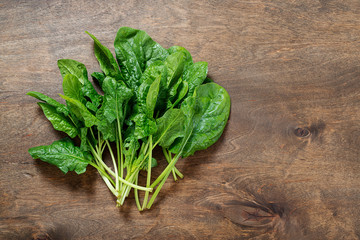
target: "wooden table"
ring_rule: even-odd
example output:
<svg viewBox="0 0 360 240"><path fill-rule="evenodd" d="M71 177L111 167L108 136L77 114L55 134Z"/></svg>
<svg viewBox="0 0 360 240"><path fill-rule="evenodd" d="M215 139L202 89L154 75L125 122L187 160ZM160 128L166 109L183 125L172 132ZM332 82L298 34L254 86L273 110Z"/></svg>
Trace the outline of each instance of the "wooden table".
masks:
<svg viewBox="0 0 360 240"><path fill-rule="evenodd" d="M1 133L0 188L0 239L327 239L360 239L360 9L359 0L337 1L312 0L288 1L119 1L27 1L3 0L0 4ZM46 144L65 136L52 129L32 97L24 95L30 90L43 92L59 100L62 80L55 61L62 58L69 58L85 63L89 72L100 71L93 53L93 41L84 33L85 29L95 35L114 52L112 43L120 26L143 29L165 48L175 45L183 46L191 52L195 61L207 61L209 65L209 76L228 90L232 100L231 117L222 137L214 146L176 164L186 177L176 183L169 177L152 210L139 212L132 200L120 209L116 208L114 199L95 170L89 167L86 173L78 176L74 173L63 174L53 166L31 158L26 149L30 147ZM158 174L166 163L161 159Z"/></svg>

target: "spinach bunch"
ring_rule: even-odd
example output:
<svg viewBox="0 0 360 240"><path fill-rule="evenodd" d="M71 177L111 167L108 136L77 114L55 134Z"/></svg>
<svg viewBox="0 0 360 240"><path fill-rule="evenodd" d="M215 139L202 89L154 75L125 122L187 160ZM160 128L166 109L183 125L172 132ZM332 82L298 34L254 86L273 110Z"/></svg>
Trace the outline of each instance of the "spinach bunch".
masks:
<svg viewBox="0 0 360 240"><path fill-rule="evenodd" d="M208 67L206 62L193 62L191 55L184 47L175 46L165 49L149 37L144 31L122 26L118 31L114 43L116 57L94 36L87 32L94 41L94 51L102 72L95 72L91 74L101 87L103 94L98 93L90 81L85 64L69 59L62 59L57 62L63 79L63 94L59 95L66 101L65 105L39 92L31 92L27 94L42 101L38 104L55 129L66 133L68 137L54 142L50 145L30 148L29 152L34 159L40 159L56 166L63 172L74 171L78 174L85 173L88 164L96 168L111 192L117 197L117 206L123 205L126 198L133 188L136 204L139 210L150 208L169 175L172 174L175 181L183 176L175 166L178 160L192 155L197 151L207 148L216 142L221 135L228 120L230 109L230 98L226 90L207 77ZM152 183L152 168L158 165L153 155L153 151L156 146L161 147L168 165ZM146 172L146 186L139 186L138 182L140 170ZM112 167L105 163L103 156L105 151L109 151ZM72 139L76 137L80 138L80 145L76 146ZM139 191L144 191L143 202L140 203Z"/></svg>

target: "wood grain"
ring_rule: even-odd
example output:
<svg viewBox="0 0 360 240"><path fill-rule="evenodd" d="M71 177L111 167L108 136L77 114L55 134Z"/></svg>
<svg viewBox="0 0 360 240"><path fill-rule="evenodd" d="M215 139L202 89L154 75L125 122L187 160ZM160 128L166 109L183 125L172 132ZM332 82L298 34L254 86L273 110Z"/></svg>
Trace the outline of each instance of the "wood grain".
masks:
<svg viewBox="0 0 360 240"><path fill-rule="evenodd" d="M359 0L337 1L332 0L268 1L64 1L23 1L5 0L0 3L1 126L0 197L0 239L335 239L360 239L360 41L360 4ZM26 151L30 147L49 143L64 136L51 128L32 98L24 94L31 90L43 92L55 98L61 91L61 78L55 62L61 58L70 58L84 63L90 72L99 70L92 48L92 41L83 31L88 30L113 51L112 45L117 29L123 25L145 30L164 47L179 45L188 49L196 61L208 61L209 75L229 91L232 101L231 117L223 136L214 146L178 163L178 167L186 178L175 183L169 178L152 210L139 213L131 200L121 209L115 208L115 201L95 171L89 167L86 173L78 176L73 173L63 174L53 166L32 159ZM165 166L161 160L157 173Z"/></svg>

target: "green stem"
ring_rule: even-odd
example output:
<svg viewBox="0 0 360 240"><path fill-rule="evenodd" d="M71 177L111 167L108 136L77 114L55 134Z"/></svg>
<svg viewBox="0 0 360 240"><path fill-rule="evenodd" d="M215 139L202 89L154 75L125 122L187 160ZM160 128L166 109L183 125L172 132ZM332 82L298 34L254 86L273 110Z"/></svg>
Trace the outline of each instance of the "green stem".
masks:
<svg viewBox="0 0 360 240"><path fill-rule="evenodd" d="M134 195L136 204L139 211L142 211L142 208L140 204L138 194L138 190L136 189L134 189ZM138 175L135 181L136 186L138 183Z"/></svg>
<svg viewBox="0 0 360 240"><path fill-rule="evenodd" d="M100 146L103 146L99 148L101 148L100 151L100 152L102 155L106 147L106 144L104 144Z"/></svg>
<svg viewBox="0 0 360 240"><path fill-rule="evenodd" d="M134 181L135 183L135 180L132 179L137 176L136 172L135 172L129 176L129 179L127 176L126 180L131 184L127 184L127 186L124 186L121 192L120 192L118 200L117 199L118 204L123 205L124 202L126 197L127 197L130 191L132 186L130 185L137 186L139 188L136 188L132 187L135 189L152 192L152 188L150 188L140 187L137 185L134 185L132 182Z"/></svg>
<svg viewBox="0 0 360 240"><path fill-rule="evenodd" d="M70 119L76 128L79 129L79 128L71 116L71 114L68 115Z"/></svg>
<svg viewBox="0 0 360 240"><path fill-rule="evenodd" d="M174 172L182 179L184 177L182 173L174 166L172 170L174 171L172 172ZM171 160L167 163L170 163L172 158L172 153L168 150L169 160Z"/></svg>
<svg viewBox="0 0 360 240"><path fill-rule="evenodd" d="M165 156L165 158L169 164L171 161L171 155L170 151L168 154L168 151L164 148L162 148L164 156ZM176 167L172 168L172 172L174 180L175 181L177 181L177 179L174 169Z"/></svg>
<svg viewBox="0 0 360 240"><path fill-rule="evenodd" d="M152 157L152 136L150 136L149 139L149 150L150 148L149 154L147 170L147 180L146 187L148 187L150 186L151 178L151 173ZM149 192L146 192L145 195L143 202L142 209L144 209L147 203L149 195Z"/></svg>
<svg viewBox="0 0 360 240"><path fill-rule="evenodd" d="M117 126L118 130L117 143L116 142L117 149L118 165L119 165L118 168L120 173L120 177L123 178L123 172L124 166L123 168L124 162L122 151L123 144L122 139L121 130L121 126L119 118L117 116ZM122 187L122 183L121 186L119 187Z"/></svg>
<svg viewBox="0 0 360 240"><path fill-rule="evenodd" d="M148 142L144 145L144 142L142 148L140 150L140 154L146 153L147 152L147 155L144 157L148 156L150 152L148 152L146 151L148 150L150 141L146 141ZM147 158L143 158L145 159Z"/></svg>
<svg viewBox="0 0 360 240"><path fill-rule="evenodd" d="M149 202L147 205L147 208L150 209L157 196L160 191L162 187L166 181L170 173L170 171L168 171L166 175L162 180L158 187L156 189Z"/></svg>
<svg viewBox="0 0 360 240"><path fill-rule="evenodd" d="M154 188L158 183L162 181L162 179L166 176L168 176L171 171L172 168L176 163L180 157L181 152L180 154L179 152L179 154L177 154L175 158L173 158L169 164L156 180L149 186L152 188Z"/></svg>
<svg viewBox="0 0 360 240"><path fill-rule="evenodd" d="M116 198L118 195L118 193L111 183L110 184L109 179L104 176L100 173L100 175L103 179L105 183L108 187L109 189L114 195Z"/></svg>
<svg viewBox="0 0 360 240"><path fill-rule="evenodd" d="M136 185L130 182L123 179L124 178L119 178L120 182L121 181L129 187L133 187L132 188L144 191L152 192L153 188L138 186L140 185Z"/></svg>
<svg viewBox="0 0 360 240"><path fill-rule="evenodd" d="M97 157L102 167L104 167L106 171L114 177L116 177L115 173L108 167L96 153L93 147L90 145L91 146L91 150L93 154L93 155ZM152 192L152 188L148 188L136 185L130 182L129 182L122 178L119 178L119 181L133 188L135 188L144 191L148 191Z"/></svg>
<svg viewBox="0 0 360 240"><path fill-rule="evenodd" d="M173 168L180 157L186 144L188 141L192 133L193 129L191 129L191 130L188 134L187 138L185 140L182 144L182 146L178 154L173 158L169 164L156 180L153 183L150 187L154 188L164 177L169 175L170 170L171 172L172 166Z"/></svg>
<svg viewBox="0 0 360 240"><path fill-rule="evenodd" d="M106 144L108 147L113 163L114 169L115 174L116 172L115 180L116 178L116 188L115 186L116 191L119 191L119 175L118 173L116 161L111 147L108 141L109 140L104 141L106 142Z"/></svg>
<svg viewBox="0 0 360 240"><path fill-rule="evenodd" d="M129 193L131 189L131 187L127 186L126 186L121 197L120 204L123 205L125 200Z"/></svg>
<svg viewBox="0 0 360 240"><path fill-rule="evenodd" d="M116 177L115 173L104 163L101 156L99 155L98 154L94 148L93 148L91 144L90 143L90 147L93 155L97 158L98 162L98 164L100 164L107 172L114 177Z"/></svg>
<svg viewBox="0 0 360 240"><path fill-rule="evenodd" d="M114 186L115 184L115 183L111 177L102 169L97 165L95 163L91 162L89 164L98 170L100 174L107 178Z"/></svg>
<svg viewBox="0 0 360 240"><path fill-rule="evenodd" d="M91 133L93 138L96 139L94 135L93 131L91 127L89 127Z"/></svg>

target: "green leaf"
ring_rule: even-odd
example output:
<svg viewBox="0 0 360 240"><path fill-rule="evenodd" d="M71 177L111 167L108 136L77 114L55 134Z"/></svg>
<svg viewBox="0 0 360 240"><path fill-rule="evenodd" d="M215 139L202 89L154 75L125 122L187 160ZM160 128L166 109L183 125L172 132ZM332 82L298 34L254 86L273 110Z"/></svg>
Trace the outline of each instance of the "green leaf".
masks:
<svg viewBox="0 0 360 240"><path fill-rule="evenodd" d="M186 64L190 64L193 63L192 57L190 53L183 47L179 46L173 46L168 49L168 52L170 55L176 52L183 52L185 56L185 60Z"/></svg>
<svg viewBox="0 0 360 240"><path fill-rule="evenodd" d="M53 142L51 145L45 146L41 146L30 148L29 151L30 155L35 159L39 159L45 162L47 162L56 166L63 172L66 173L69 171L74 171L78 174L85 173L87 165L91 162L92 158L90 154L86 152L80 150L80 148L75 146L73 142L70 139L66 138L64 139Z"/></svg>
<svg viewBox="0 0 360 240"><path fill-rule="evenodd" d="M120 66L121 71L126 83L133 89L137 89L140 84L139 80L142 74L148 66L149 67L153 63L158 60L165 60L168 55L167 50L163 48L157 43L151 39L149 35L145 32L141 30L134 29L127 27L123 27L118 30L114 43L116 58Z"/></svg>
<svg viewBox="0 0 360 240"><path fill-rule="evenodd" d="M85 80L87 80L88 79L87 72L85 65L81 63L71 59L59 59L57 63L61 74L64 79L67 74L71 74L73 75L79 80L81 84L84 84Z"/></svg>
<svg viewBox="0 0 360 240"><path fill-rule="evenodd" d="M184 62L185 60L184 69L185 72L187 68L193 64L192 56L191 55L184 47L178 46L173 46L168 49L168 52L170 55L176 52L182 52L185 56Z"/></svg>
<svg viewBox="0 0 360 240"><path fill-rule="evenodd" d="M147 68L143 74L140 80L141 84L137 91L136 90L137 103L141 112L146 113L149 117L153 116L154 111L160 111L166 108L166 101L168 97L168 92L166 87L167 75L167 69L163 62L157 61ZM156 98L155 108L151 107L146 103L148 102L147 98L154 97L154 103ZM149 95L152 84L154 84L152 88L159 89L154 92L151 89L151 95ZM155 81L159 81L159 83L154 83ZM159 87L156 86L159 84Z"/></svg>
<svg viewBox="0 0 360 240"><path fill-rule="evenodd" d="M86 102L86 107L96 113L103 99L103 97L99 94L97 92L94 87L89 80L85 80L85 82L81 89L82 95L88 98L86 98L87 101L87 99L91 100Z"/></svg>
<svg viewBox="0 0 360 240"><path fill-rule="evenodd" d="M137 139L141 139L149 136L155 133L157 130L156 122L153 120L147 117L146 114L140 113L135 116L133 120L135 123L135 130L134 135Z"/></svg>
<svg viewBox="0 0 360 240"><path fill-rule="evenodd" d="M137 151L140 147L140 145L138 141L132 133L131 135L127 137L124 141L123 146L123 151L125 158L124 166L126 167L130 167L137 156Z"/></svg>
<svg viewBox="0 0 360 240"><path fill-rule="evenodd" d="M195 96L190 96L185 99L181 105L180 111L181 110L185 117L184 123L183 125L185 130L184 131L184 136L180 138L175 139L175 140L168 149L173 153L179 153L185 146L192 133L194 125L193 120L196 110L196 100Z"/></svg>
<svg viewBox="0 0 360 240"><path fill-rule="evenodd" d="M186 56L184 52L182 51L177 51L179 52L175 52L168 56L164 62L167 67L167 74L168 72L167 79L167 88L171 88L178 80L181 76L183 72L186 61Z"/></svg>
<svg viewBox="0 0 360 240"><path fill-rule="evenodd" d="M104 140L108 140L112 142L115 141L116 137L116 128L115 121L109 122L104 113L104 105L97 111L96 116L99 121L97 124L97 126L98 130L102 133L103 137ZM103 103L106 104L106 100Z"/></svg>
<svg viewBox="0 0 360 240"><path fill-rule="evenodd" d="M187 82L188 84L188 95L192 95L196 88L202 84L206 78L208 71L208 63L206 62L196 62L187 69L183 74L183 80Z"/></svg>
<svg viewBox="0 0 360 240"><path fill-rule="evenodd" d="M85 105L78 100L60 94L61 97L66 100L68 105L70 108L70 109L78 119L84 122L85 126L86 127L90 127L94 125L97 125L99 121L86 107Z"/></svg>
<svg viewBox="0 0 360 240"><path fill-rule="evenodd" d="M217 141L221 135L224 129L228 119L230 111L230 98L226 90L222 87L214 83L207 83L209 84L200 85L197 89L195 95L195 104L193 105L193 109L187 108L182 108L183 111L187 111L189 116L193 115L192 120L192 126L189 126L192 130L182 152L182 156L185 157L192 155L196 151L206 149ZM184 139L188 138L185 135Z"/></svg>
<svg viewBox="0 0 360 240"><path fill-rule="evenodd" d="M67 74L64 78L63 80L63 84L62 84L64 95L70 98L75 99L81 102L84 102L83 95L82 97L81 92L82 84L76 76L71 74Z"/></svg>
<svg viewBox="0 0 360 240"><path fill-rule="evenodd" d="M70 115L69 114L69 110L66 105L62 104L55 100L41 93L33 91L31 91L26 94L33 97L34 97L49 104L50 105L56 108L56 110L58 113L62 113L66 116Z"/></svg>
<svg viewBox="0 0 360 240"><path fill-rule="evenodd" d="M78 134L77 128L74 126L70 119L66 117L61 113L57 112L55 107L51 106L50 104L39 102L38 104L42 109L46 117L51 123L56 130L61 131L66 133L72 138L76 137Z"/></svg>
<svg viewBox="0 0 360 240"><path fill-rule="evenodd" d="M90 75L97 80L101 88L103 82L105 78L106 77L104 73L100 72L94 72Z"/></svg>
<svg viewBox="0 0 360 240"><path fill-rule="evenodd" d="M60 59L58 63L59 68L64 79L63 82L63 87L64 95L78 100L82 102L88 108L94 112L96 112L102 100L102 96L98 94L94 87L88 79L87 72L85 65L81 63L74 60L68 59Z"/></svg>
<svg viewBox="0 0 360 240"><path fill-rule="evenodd" d="M178 90L179 86L182 85L183 80L182 80L181 76L180 78L178 78L171 88L169 90L169 98L168 100L172 103L176 101L176 97Z"/></svg>
<svg viewBox="0 0 360 240"><path fill-rule="evenodd" d="M157 131L153 136L155 142L159 141L159 145L166 148L169 148L176 138L183 137L185 133L185 116L181 110L179 109L168 109L170 110L166 111L164 115L156 120L157 127Z"/></svg>
<svg viewBox="0 0 360 240"><path fill-rule="evenodd" d="M80 145L80 150L85 151L90 151L89 145L87 141L87 137L88 129L87 127L84 127L80 129L80 138L81 142Z"/></svg>
<svg viewBox="0 0 360 240"><path fill-rule="evenodd" d="M113 122L115 119L119 118L120 121L123 122L125 116L124 115L125 106L130 99L133 95L132 90L127 87L122 81L117 81L111 77L106 77L103 83L104 97L105 101L102 107L104 108L104 114L106 118L107 118L109 122Z"/></svg>
<svg viewBox="0 0 360 240"><path fill-rule="evenodd" d="M101 107L98 111L96 115L99 120L98 127L99 131L103 134L103 138L111 141L115 141L116 135L116 119L119 119L121 126L122 126L125 119L126 112L126 108L128 101L132 98L133 94L132 90L127 87L122 81L117 81L111 77L106 77L103 83L104 99L103 103Z"/></svg>
<svg viewBox="0 0 360 240"><path fill-rule="evenodd" d="M172 107L176 107L183 99L187 94L188 92L188 83L184 81L183 80L177 90L177 94L175 98L173 99L176 99L172 106Z"/></svg>
<svg viewBox="0 0 360 240"><path fill-rule="evenodd" d="M156 104L159 92L160 83L161 79L161 76L159 76L150 86L146 99L146 104L148 117L152 118L153 117Z"/></svg>
<svg viewBox="0 0 360 240"><path fill-rule="evenodd" d="M118 65L114 57L108 48L102 45L98 39L93 35L86 31L86 32L94 41L94 52L97 59L99 63L101 70L106 74L104 75L112 77L118 80L122 80L123 78Z"/></svg>

